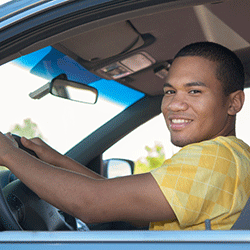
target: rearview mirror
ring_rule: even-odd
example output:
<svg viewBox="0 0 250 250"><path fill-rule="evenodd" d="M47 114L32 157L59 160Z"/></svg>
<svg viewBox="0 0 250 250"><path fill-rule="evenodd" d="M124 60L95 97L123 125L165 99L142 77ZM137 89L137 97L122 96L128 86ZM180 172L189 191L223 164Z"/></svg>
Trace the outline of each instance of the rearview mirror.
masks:
<svg viewBox="0 0 250 250"><path fill-rule="evenodd" d="M92 104L96 103L98 95L98 93L97 89L87 85L64 79L55 78L55 79L51 81L50 86L50 92L52 95L71 100L81 102Z"/></svg>

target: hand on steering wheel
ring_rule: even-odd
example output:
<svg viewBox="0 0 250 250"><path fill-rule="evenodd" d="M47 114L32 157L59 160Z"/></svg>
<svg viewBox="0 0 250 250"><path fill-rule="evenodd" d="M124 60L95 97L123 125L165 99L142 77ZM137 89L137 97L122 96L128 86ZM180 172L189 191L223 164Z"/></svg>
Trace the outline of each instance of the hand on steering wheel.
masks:
<svg viewBox="0 0 250 250"><path fill-rule="evenodd" d="M0 190L0 222L6 230L37 230L41 231L68 230L76 230L76 222L74 217L67 215L62 215L57 208L42 200L32 191L19 180L18 179L11 182L3 188L1 185ZM21 138L16 135L12 135L17 142L19 147L34 156L37 157L36 153L33 151L24 147L21 142ZM9 170L5 170L0 173L0 181L2 184L2 178L8 178L11 176L11 172ZM67 220L69 223L66 222L66 217L68 217Z"/></svg>

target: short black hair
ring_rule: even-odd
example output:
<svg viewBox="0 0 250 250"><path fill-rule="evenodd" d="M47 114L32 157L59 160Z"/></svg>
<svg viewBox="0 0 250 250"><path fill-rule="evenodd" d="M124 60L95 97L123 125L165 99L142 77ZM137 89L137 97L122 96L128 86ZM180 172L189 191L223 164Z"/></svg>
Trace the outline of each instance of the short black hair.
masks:
<svg viewBox="0 0 250 250"><path fill-rule="evenodd" d="M216 75L218 80L219 80L223 83L223 87L225 95L227 96L232 93L238 90L243 90L244 88L245 77L243 64L234 52L223 46L219 44L211 42L196 42L198 43L193 43L184 47L178 52L174 58L188 56L197 56L205 58L209 60L217 63L217 70Z"/></svg>

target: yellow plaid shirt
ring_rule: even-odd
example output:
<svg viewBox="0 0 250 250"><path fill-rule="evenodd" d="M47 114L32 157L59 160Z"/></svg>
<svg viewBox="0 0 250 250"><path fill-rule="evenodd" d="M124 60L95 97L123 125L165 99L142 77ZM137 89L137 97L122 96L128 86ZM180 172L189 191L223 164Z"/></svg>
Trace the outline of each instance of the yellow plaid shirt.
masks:
<svg viewBox="0 0 250 250"><path fill-rule="evenodd" d="M184 147L176 154L172 158L165 161L162 167L156 169L151 172L176 215L177 220L173 222L166 221L156 222L152 222L150 226L150 230L205 230L205 225L204 221L208 218L211 222L211 228L215 230L226 230L230 229L239 216L249 197L250 193L250 147L242 141L233 136L227 137L218 137L212 140L202 142L188 145Z"/></svg>

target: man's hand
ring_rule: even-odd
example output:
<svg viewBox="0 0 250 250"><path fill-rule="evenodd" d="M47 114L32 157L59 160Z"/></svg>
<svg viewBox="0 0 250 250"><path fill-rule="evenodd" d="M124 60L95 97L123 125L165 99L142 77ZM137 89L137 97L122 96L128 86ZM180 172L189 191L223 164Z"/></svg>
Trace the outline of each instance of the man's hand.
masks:
<svg viewBox="0 0 250 250"><path fill-rule="evenodd" d="M9 132L4 135L9 138L12 142L14 146L18 148L18 144L14 138L13 137L11 133Z"/></svg>
<svg viewBox="0 0 250 250"><path fill-rule="evenodd" d="M36 138L28 139L24 137L21 138L21 144L22 142L23 146L34 151L40 159L48 163L53 165L57 165L60 160L60 159L62 156L61 154L52 148L39 138Z"/></svg>

